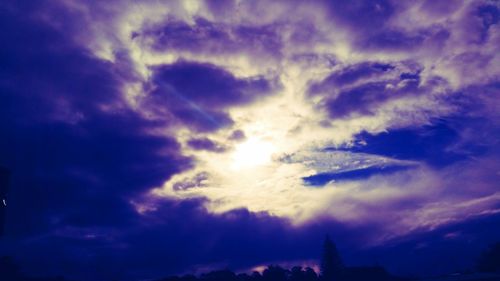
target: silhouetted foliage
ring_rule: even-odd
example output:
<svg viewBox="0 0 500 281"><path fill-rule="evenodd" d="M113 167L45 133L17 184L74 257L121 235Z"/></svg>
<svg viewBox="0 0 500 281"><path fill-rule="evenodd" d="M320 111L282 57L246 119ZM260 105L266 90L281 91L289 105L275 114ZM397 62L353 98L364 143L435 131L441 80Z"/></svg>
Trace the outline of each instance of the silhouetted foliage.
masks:
<svg viewBox="0 0 500 281"><path fill-rule="evenodd" d="M328 235L327 235L324 242L323 249L323 253L321 261L321 279L325 281L331 281L340 279L342 272L344 267L342 261L335 245Z"/></svg>
<svg viewBox="0 0 500 281"><path fill-rule="evenodd" d="M255 271L254 271L251 276L252 280L259 281L263 280L262 279L262 275L259 272Z"/></svg>
<svg viewBox="0 0 500 281"><path fill-rule="evenodd" d="M364 281L368 280L373 281L379 281L400 280L392 276L382 267L378 266L374 266L372 267L346 267L342 273L341 280L350 281Z"/></svg>
<svg viewBox="0 0 500 281"><path fill-rule="evenodd" d="M478 261L478 270L484 272L500 272L500 242L497 242L489 247L486 251L483 252Z"/></svg>
<svg viewBox="0 0 500 281"><path fill-rule="evenodd" d="M279 266L274 266L272 265L265 269L262 275L264 281L285 281L289 280L290 273L291 272Z"/></svg>
<svg viewBox="0 0 500 281"><path fill-rule="evenodd" d="M305 279L303 280L316 280L318 279L318 275L317 274L312 268L308 267L307 267L304 272L303 275Z"/></svg>
<svg viewBox="0 0 500 281"><path fill-rule="evenodd" d="M308 267L304 270L301 266L296 266L291 269L290 277L289 280L292 281L304 281L317 280L318 278L317 274L316 273L312 268Z"/></svg>
<svg viewBox="0 0 500 281"><path fill-rule="evenodd" d="M217 270L219 271L214 271L204 274L201 275L199 279L202 281L235 281L237 280L236 275L234 272L227 270Z"/></svg>
<svg viewBox="0 0 500 281"><path fill-rule="evenodd" d="M252 277L245 273L241 273L237 275L236 278L237 280L242 281L249 281L253 280Z"/></svg>
<svg viewBox="0 0 500 281"><path fill-rule="evenodd" d="M289 270L277 265L270 265L261 273L255 271L250 274L244 273L237 274L227 269L223 270L216 270L196 276L191 274L180 276L172 276L160 279L156 281L325 281L329 280L340 281L386 281L401 280L390 275L383 268L378 266L372 267L344 267L335 245L327 235L324 242L323 253L321 264L321 275L319 276L312 268L308 267L304 268L300 266L293 267ZM61 277L51 278L34 278L25 276L18 268L14 260L9 257L2 257L0 260L0 281L62 281L67 280ZM498 253L498 245L492 248L497 250L488 251L486 256L491 260L491 257L498 257L490 253Z"/></svg>

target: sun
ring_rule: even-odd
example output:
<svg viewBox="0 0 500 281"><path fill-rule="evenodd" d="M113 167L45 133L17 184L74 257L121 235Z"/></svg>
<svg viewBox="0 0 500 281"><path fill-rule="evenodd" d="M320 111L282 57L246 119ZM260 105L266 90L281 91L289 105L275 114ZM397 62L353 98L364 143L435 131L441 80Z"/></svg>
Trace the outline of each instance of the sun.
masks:
<svg viewBox="0 0 500 281"><path fill-rule="evenodd" d="M237 145L232 155L232 168L237 170L256 167L268 164L272 161L272 155L275 149L274 145L271 142L263 140L259 138L251 138L240 144Z"/></svg>

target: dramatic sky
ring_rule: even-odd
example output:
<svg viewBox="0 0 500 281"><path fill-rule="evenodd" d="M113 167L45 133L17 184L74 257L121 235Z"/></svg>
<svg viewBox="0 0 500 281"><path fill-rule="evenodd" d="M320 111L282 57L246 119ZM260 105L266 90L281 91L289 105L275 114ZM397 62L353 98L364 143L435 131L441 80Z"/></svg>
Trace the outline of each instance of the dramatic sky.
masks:
<svg viewBox="0 0 500 281"><path fill-rule="evenodd" d="M5 236L0 237L0 255L11 255L25 272L35 275L62 275L82 280L141 279L228 267L234 270L246 270L269 263L316 265L325 233L330 234L348 265L380 263L396 274L435 274L472 267L479 252L500 237L500 3L496 1L398 1L394 0L352 1L152 1L6 0L0 6L0 165L11 170Z"/></svg>

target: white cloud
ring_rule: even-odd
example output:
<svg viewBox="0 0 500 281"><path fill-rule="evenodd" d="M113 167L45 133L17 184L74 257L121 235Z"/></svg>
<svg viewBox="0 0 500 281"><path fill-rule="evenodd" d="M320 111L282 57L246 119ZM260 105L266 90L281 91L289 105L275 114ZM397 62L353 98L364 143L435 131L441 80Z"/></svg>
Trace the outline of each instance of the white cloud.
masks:
<svg viewBox="0 0 500 281"><path fill-rule="evenodd" d="M391 221L389 238L423 227L432 227L462 219L465 214L472 215L497 211L492 207L499 199L486 175L476 176L477 169L472 164L463 168L471 176L458 183L449 173L453 167L438 172L422 166L412 170L377 176L360 181L331 183L323 188L306 187L301 178L317 173L339 171L386 164L415 164L409 162L378 156L345 152L319 153L324 147L351 143L354 135L362 131L377 133L396 128L427 124L433 118L454 113L457 105L447 102L458 90L474 84L487 83L499 78L499 28L491 27L487 41L481 45L470 44L468 29L477 25L477 19L467 19L473 6L465 4L445 13L430 13L421 5L402 7L404 12L387 23L388 27L414 32L425 29L442 28L449 31L451 37L441 47L428 42L413 51L364 50L355 46L357 34L329 21L324 8L306 2L297 7L290 2L266 1L264 6L242 0L228 16L219 17L197 1L173 2L168 5L155 1L139 3L135 1L115 2L96 6L102 13L92 14L87 6L76 1L65 1L68 8L83 14L91 34L75 36L100 58L116 62L118 52L124 52L130 57L132 66L139 77L125 86L124 95L132 109L146 115L138 99L149 93L141 87L150 77L149 66L173 63L179 59L215 64L241 78L254 76L279 77L283 87L273 95L249 105L230 108L228 113L235 123L233 127L210 133L197 133L186 128L168 127L153 133L175 136L182 145L183 153L195 159L194 169L176 175L153 191L153 195L180 198L206 197L208 210L220 213L235 208L247 208L252 211L263 211L288 218L299 225L316 216L329 216L344 222L355 223L378 222L382 224ZM321 81L334 70L365 61L381 61L401 66L410 61L422 66L420 86L423 94L392 99L375 107L372 115L353 115L343 119L329 120L327 112L318 108L319 100L306 96L311 81ZM165 24L167 19L173 18L193 25L195 17L202 17L224 26L238 25L259 26L274 23L283 46L279 55L273 56L274 50L248 50L214 53L181 50L153 51L148 37L133 38L132 34L147 27ZM207 137L229 148L225 153L190 150L185 142L194 137ZM203 172L208 176L190 189L173 189L176 183L194 178ZM228 139L234 129L242 130L254 146ZM239 165L237 173L233 169L236 156L241 161L254 159L254 165ZM483 186L485 193L477 195L467 187L473 184ZM392 206L409 201L414 205L399 207L403 210L395 214ZM294 155L294 160L287 163L279 159L286 155ZM446 82L429 86L435 77L440 77ZM490 111L494 112L498 104L493 100ZM135 202L140 210L147 211L152 206L142 207ZM308 38L293 42L298 35ZM388 77L373 77L377 82ZM307 27L299 35L293 32Z"/></svg>

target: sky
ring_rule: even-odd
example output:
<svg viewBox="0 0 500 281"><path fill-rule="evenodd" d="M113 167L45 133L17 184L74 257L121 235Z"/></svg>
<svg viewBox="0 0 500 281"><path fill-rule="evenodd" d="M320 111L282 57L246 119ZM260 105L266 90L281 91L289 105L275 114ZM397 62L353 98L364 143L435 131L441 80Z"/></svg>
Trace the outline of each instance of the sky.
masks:
<svg viewBox="0 0 500 281"><path fill-rule="evenodd" d="M60 275L80 280L135 280L227 268L240 272L268 264L317 265L325 233L331 235L347 265L382 265L397 275L434 275L472 268L480 251L500 238L500 1L405 1L385 0L361 1L237 1L141 1L19 0L0 3L0 165L11 171L4 234L0 239L0 255L11 255L26 273L39 276Z"/></svg>

